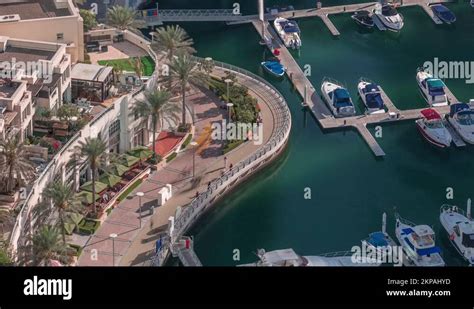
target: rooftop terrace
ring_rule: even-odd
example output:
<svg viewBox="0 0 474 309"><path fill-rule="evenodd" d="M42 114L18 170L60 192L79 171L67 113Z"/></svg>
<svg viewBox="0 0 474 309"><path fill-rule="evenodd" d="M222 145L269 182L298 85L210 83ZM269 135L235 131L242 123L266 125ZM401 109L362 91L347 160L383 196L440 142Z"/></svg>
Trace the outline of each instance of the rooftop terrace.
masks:
<svg viewBox="0 0 474 309"><path fill-rule="evenodd" d="M6 79L0 79L0 99L5 98L10 98L15 92L20 84L21 83L11 81Z"/></svg>
<svg viewBox="0 0 474 309"><path fill-rule="evenodd" d="M32 62L42 60L51 60L57 51L49 51L41 50L16 47L7 46L4 52L0 52L0 62L11 62L14 58L16 62Z"/></svg>
<svg viewBox="0 0 474 309"><path fill-rule="evenodd" d="M54 0L0 0L0 15L9 15L18 14L22 20L26 20L35 19L57 17L68 16L72 15L68 8L57 8Z"/></svg>

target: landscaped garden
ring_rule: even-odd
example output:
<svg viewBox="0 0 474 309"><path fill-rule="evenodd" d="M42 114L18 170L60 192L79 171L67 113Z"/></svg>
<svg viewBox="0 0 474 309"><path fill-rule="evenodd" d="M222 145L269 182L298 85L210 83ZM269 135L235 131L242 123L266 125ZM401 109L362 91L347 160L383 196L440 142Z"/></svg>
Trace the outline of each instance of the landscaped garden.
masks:
<svg viewBox="0 0 474 309"><path fill-rule="evenodd" d="M121 71L136 72L136 58L130 58L126 59L103 60L97 62L101 65L114 67ZM142 76L152 76L155 69L155 64L153 60L150 56L141 56L140 59L141 66Z"/></svg>

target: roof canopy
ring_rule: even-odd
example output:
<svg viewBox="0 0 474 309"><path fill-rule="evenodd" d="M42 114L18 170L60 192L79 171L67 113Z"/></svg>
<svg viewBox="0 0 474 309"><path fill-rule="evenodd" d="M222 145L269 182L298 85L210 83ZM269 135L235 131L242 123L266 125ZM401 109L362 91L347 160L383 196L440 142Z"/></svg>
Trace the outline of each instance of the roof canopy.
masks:
<svg viewBox="0 0 474 309"><path fill-rule="evenodd" d="M463 110L468 110L470 108L468 104L464 103L454 103L456 104L451 104L450 109L450 114L451 118L455 114Z"/></svg>

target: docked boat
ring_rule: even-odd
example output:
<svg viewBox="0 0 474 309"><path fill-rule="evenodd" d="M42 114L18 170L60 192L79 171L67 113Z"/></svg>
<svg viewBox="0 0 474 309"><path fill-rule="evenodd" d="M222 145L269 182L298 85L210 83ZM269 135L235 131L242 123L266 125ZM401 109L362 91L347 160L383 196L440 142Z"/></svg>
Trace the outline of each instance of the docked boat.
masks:
<svg viewBox="0 0 474 309"><path fill-rule="evenodd" d="M383 5L377 4L374 10L374 14L388 30L398 32L402 29L404 25L404 21L403 17L396 9L393 5L387 4Z"/></svg>
<svg viewBox="0 0 474 309"><path fill-rule="evenodd" d="M290 248L286 249L276 250L267 252L263 249L259 249L257 253L259 260L253 263L245 264L238 266L263 267L308 267L315 266L332 267L355 266L380 266L380 262L374 259L362 259L354 260L352 256L353 254L351 251L337 252L314 256L301 256L295 253L293 249Z"/></svg>
<svg viewBox="0 0 474 309"><path fill-rule="evenodd" d="M452 137L448 130L445 126L441 117L436 110L429 108L431 109L425 109L421 111L422 118L415 121L416 125L420 132L427 141L434 145L442 148L449 147L452 141Z"/></svg>
<svg viewBox="0 0 474 309"><path fill-rule="evenodd" d="M473 7L474 9L474 0L471 0L470 3L471 7Z"/></svg>
<svg viewBox="0 0 474 309"><path fill-rule="evenodd" d="M416 266L445 266L445 263L441 256L441 249L435 245L435 234L431 227L427 225L417 225L407 220L403 219L397 215L396 220L396 227L395 232L399 243L403 249L405 257L409 260Z"/></svg>
<svg viewBox="0 0 474 309"><path fill-rule="evenodd" d="M362 240L362 245L369 250L376 252L376 255L379 260L384 263L397 263L401 266L404 261L403 257L403 253L399 254L399 247L389 234L386 231L386 213L384 213L382 220L382 227L381 231L377 231L369 234L368 238Z"/></svg>
<svg viewBox="0 0 474 309"><path fill-rule="evenodd" d="M369 28L373 28L374 24L373 18L371 12L370 12L366 10L358 10L360 11L355 11L353 15L351 17L358 25Z"/></svg>
<svg viewBox="0 0 474 309"><path fill-rule="evenodd" d="M427 72L422 69L419 69L416 76L417 83L424 98L430 106L444 106L448 105L448 100L444 90L445 84L441 80L437 78L433 78L431 74Z"/></svg>
<svg viewBox="0 0 474 309"><path fill-rule="evenodd" d="M443 205L440 210L440 221L443 227L449 235L449 240L458 252L471 266L474 265L474 221L471 217L471 209L470 198L468 201L467 214L461 209L456 206L448 205Z"/></svg>
<svg viewBox="0 0 474 309"><path fill-rule="evenodd" d="M262 67L269 73L277 77L280 77L284 75L285 73L285 68L280 62L276 61L264 61L266 62L261 62Z"/></svg>
<svg viewBox="0 0 474 309"><path fill-rule="evenodd" d="M353 103L349 93L346 88L342 86L342 84L336 81L326 78L322 81L321 89L322 95L326 104L334 115L336 117L346 117L355 115L356 111Z"/></svg>
<svg viewBox="0 0 474 309"><path fill-rule="evenodd" d="M379 85L376 84L368 80L361 79L358 84L358 93L366 108L367 114L374 114L385 113L384 103Z"/></svg>
<svg viewBox="0 0 474 309"><path fill-rule="evenodd" d="M274 26L278 34L282 40L286 47L290 48L297 49L301 47L302 43L300 36L301 32L299 26L295 21L286 19L281 17L277 17L274 21Z"/></svg>
<svg viewBox="0 0 474 309"><path fill-rule="evenodd" d="M470 144L474 144L474 109L470 108L469 104L463 103L457 103L455 104L451 104L450 108L450 112L447 118L450 124L456 131L461 137L464 141Z"/></svg>
<svg viewBox="0 0 474 309"><path fill-rule="evenodd" d="M456 21L456 17L454 13L445 6L442 4L435 4L430 6L435 16L436 16L442 21L447 24L451 24L455 22Z"/></svg>

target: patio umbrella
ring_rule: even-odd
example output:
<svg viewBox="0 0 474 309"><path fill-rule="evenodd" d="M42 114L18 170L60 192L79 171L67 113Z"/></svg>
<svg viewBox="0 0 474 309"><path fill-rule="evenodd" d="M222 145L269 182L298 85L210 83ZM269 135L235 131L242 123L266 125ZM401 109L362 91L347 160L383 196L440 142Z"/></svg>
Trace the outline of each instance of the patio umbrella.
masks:
<svg viewBox="0 0 474 309"><path fill-rule="evenodd" d="M138 146L133 149L129 150L130 151L126 152L132 156L139 158L142 161L144 161L152 157L153 153L153 151L146 147L142 146Z"/></svg>
<svg viewBox="0 0 474 309"><path fill-rule="evenodd" d="M118 159L119 163L124 165L128 167L132 167L134 165L138 162L140 161L139 158L125 154L123 155L121 155Z"/></svg>
<svg viewBox="0 0 474 309"><path fill-rule="evenodd" d="M112 187L114 186L121 181L121 177L118 176L113 174L106 173L99 177L99 181L102 183L106 184L110 187Z"/></svg>
<svg viewBox="0 0 474 309"><path fill-rule="evenodd" d="M128 171L128 169L127 167L123 165L118 163L114 163L109 166L110 172L118 176L121 176Z"/></svg>
<svg viewBox="0 0 474 309"><path fill-rule="evenodd" d="M64 228L67 234L70 235L71 235L76 227L81 221L84 217L84 216L78 213L72 212L67 212L66 214L67 218L67 222L64 223ZM92 198L92 193L91 196Z"/></svg>
<svg viewBox="0 0 474 309"><path fill-rule="evenodd" d="M107 190L107 184L103 183L99 181L96 181L95 184L96 193L98 193L104 191L106 188ZM92 192L92 181L88 181L79 188L82 190Z"/></svg>
<svg viewBox="0 0 474 309"><path fill-rule="evenodd" d="M92 196L92 192L85 191L81 191L75 195L80 200L85 204L92 204L93 201ZM96 201L100 199L100 195L96 193L96 197L95 199Z"/></svg>

